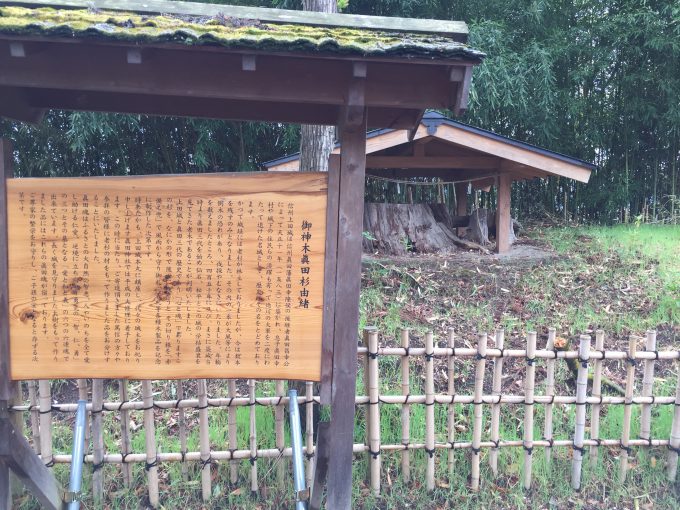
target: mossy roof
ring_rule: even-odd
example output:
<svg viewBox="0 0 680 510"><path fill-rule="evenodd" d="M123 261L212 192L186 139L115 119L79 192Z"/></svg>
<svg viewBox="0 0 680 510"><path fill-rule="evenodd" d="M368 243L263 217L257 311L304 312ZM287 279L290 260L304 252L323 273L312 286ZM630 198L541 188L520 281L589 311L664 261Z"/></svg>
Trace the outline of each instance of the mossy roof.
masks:
<svg viewBox="0 0 680 510"><path fill-rule="evenodd" d="M388 32L379 30L285 24L222 16L208 17L197 16L145 15L128 12L98 11L82 9L28 8L12 6L0 6L0 34L26 36L113 40L144 44L173 43L178 44L219 46L231 49L278 52L325 53L364 56L418 57L438 59L457 58L479 60L483 54L445 36L417 33Z"/></svg>

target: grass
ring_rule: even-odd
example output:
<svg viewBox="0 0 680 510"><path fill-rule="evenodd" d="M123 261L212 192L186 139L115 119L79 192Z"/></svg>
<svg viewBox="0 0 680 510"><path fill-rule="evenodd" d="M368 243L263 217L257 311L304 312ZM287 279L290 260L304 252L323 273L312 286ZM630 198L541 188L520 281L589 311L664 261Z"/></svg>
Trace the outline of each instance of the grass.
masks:
<svg viewBox="0 0 680 510"><path fill-rule="evenodd" d="M399 328L412 328L415 345L422 345L421 335L431 328L440 341L451 326L459 333L459 344L472 344L477 333L501 326L506 329L506 347L520 348L528 328L543 332L547 326L557 326L558 333L567 337L602 326L607 332L607 349L624 347L629 334L652 328L659 330L659 349L679 348L680 295L680 227L631 226L623 227L552 228L530 231L532 243L547 243L559 256L556 260L504 265L485 260L464 264L428 260L366 265L363 277L360 326L377 325L382 333L381 344L397 345ZM534 450L532 491L522 490L523 449L501 448L497 478L488 466L488 450L482 450L482 491L475 495L468 490L469 450L455 450L454 470L449 471L446 450L437 451L437 489L431 494L424 488L426 455L422 450L411 452L412 480L408 485L402 481L399 452L382 454L382 491L379 497L371 495L367 484L368 456L357 455L354 465L354 504L355 508L418 509L469 508L678 508L680 485L666 481L666 448L634 448L627 483L618 481L618 448L602 448L594 466L587 454L583 466L583 488L578 494L570 488L571 449L554 447L552 461L547 463L542 447ZM249 491L250 463L240 462L240 482L234 487L229 485L229 465L224 462L213 468L213 499L204 506L200 501L200 475L197 464L189 464L189 480L183 480L179 462L161 466L161 500L164 508L290 508L293 504L289 479L282 485L276 481L277 461L265 459L258 461L260 495L254 498ZM134 490L123 489L118 467L106 465L104 472L109 509L142 508L146 497L146 480L143 465L133 466ZM180 451L174 410L158 416L156 435L159 451ZM381 405L381 443L401 443L401 413L399 405ZM502 406L500 436L505 440L522 439L523 406ZM396 357L380 357L380 394L400 394L400 371ZM274 409L256 406L258 448L274 448ZM658 362L654 389L656 395L673 395L678 374L674 363ZM571 439L574 427L574 406L554 406L554 439ZM210 437L213 448L226 449L227 410L210 410ZM623 406L603 406L601 437L620 438ZM674 406L654 405L652 425L654 438L669 438ZM455 404L457 442L471 439L472 406ZM54 452L69 452L72 424L60 416L54 427ZM421 405L411 405L411 442L424 442L425 408ZM460 394L472 394L472 362L456 364L456 391ZM118 452L119 426L115 413L104 413L107 451ZM511 385L524 376L523 363L507 361L504 392L521 394L522 389ZM249 407L238 409L239 448L248 448ZM559 394L573 394L569 369L558 361L556 379ZM447 406L435 406L437 442L446 442ZM411 371L411 394L423 394L422 367L413 359ZM197 411L190 412L189 449L198 450ZM354 442L365 441L364 406L358 407ZM607 375L620 384L625 363L606 362ZM435 367L437 391L446 390L445 365L440 360ZM535 439L541 438L545 407L535 406ZM144 452L144 430L141 426L133 435L133 451ZM17 498L15 507L28 510L37 507L30 497ZM536 394L544 394L542 362L537 367ZM264 381L257 386L258 395L273 395L273 383ZM91 475L87 469L85 479L86 507L91 507ZM633 406L632 437L637 437L639 406ZM66 465L54 468L62 484L68 480ZM155 389L172 394L171 383L158 382ZM490 408L485 405L484 426L490 424ZM360 367L357 388L364 389L363 373ZM142 422L141 412L133 412L134 423Z"/></svg>

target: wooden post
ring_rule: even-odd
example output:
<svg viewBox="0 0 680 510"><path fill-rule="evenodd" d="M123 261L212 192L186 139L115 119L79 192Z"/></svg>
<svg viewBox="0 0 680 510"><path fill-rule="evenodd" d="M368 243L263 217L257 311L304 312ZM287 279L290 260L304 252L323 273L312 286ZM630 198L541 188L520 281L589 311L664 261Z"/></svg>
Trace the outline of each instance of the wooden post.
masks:
<svg viewBox="0 0 680 510"><path fill-rule="evenodd" d="M678 373L674 411L670 437L669 449L667 458L668 480L674 482L677 475L678 461L680 450L680 360L675 364L678 369Z"/></svg>
<svg viewBox="0 0 680 510"><path fill-rule="evenodd" d="M249 432L250 452L251 474L251 493L256 496L258 492L257 454L257 439L256 416L256 382L253 378L248 380L250 405L249 408L249 421L250 427Z"/></svg>
<svg viewBox="0 0 680 510"><path fill-rule="evenodd" d="M527 340L526 361L527 365L525 377L525 389L524 438L523 442L524 456L524 490L531 490L532 470L533 437L534 423L534 396L535 370L536 332L529 332L527 336Z"/></svg>
<svg viewBox="0 0 680 510"><path fill-rule="evenodd" d="M180 451L183 457L186 456L187 448L186 414L184 408L178 406L178 422L180 446ZM179 404L184 398L184 384L182 380L177 380L177 398ZM188 479L188 467L186 461L181 462L181 469L182 479L187 482Z"/></svg>
<svg viewBox="0 0 680 510"><path fill-rule="evenodd" d="M131 451L130 421L129 416L129 410L125 409L121 409L120 414L121 440L121 451L123 458L123 462L121 465L121 469L123 477L124 486L130 489L131 485L132 479L131 465L125 462L125 458ZM128 391L128 380L119 380L119 394L121 403L127 402L129 398Z"/></svg>
<svg viewBox="0 0 680 510"><path fill-rule="evenodd" d="M149 500L150 506L154 508L158 507L159 501L159 484L157 462L157 450L155 436L154 412L152 384L148 379L142 382L142 396L144 407L144 423L145 435L146 457L146 464L145 468L147 473L148 479Z"/></svg>
<svg viewBox="0 0 680 510"><path fill-rule="evenodd" d="M489 457L490 466L494 475L498 476L498 455L500 450L499 446L500 435L499 431L500 423L500 414L501 410L500 399L502 391L502 374L504 357L496 357L494 363L492 386L492 395L497 397L498 401L492 405L491 426L491 441L495 443L495 447L491 449ZM495 348L503 352L504 344L504 329L497 329L495 336Z"/></svg>
<svg viewBox="0 0 680 510"><path fill-rule="evenodd" d="M487 343L487 334L480 334L477 347L477 359L475 371L474 390L474 415L472 445L471 480L471 489L476 492L479 491L480 479L480 459L481 449L480 447L483 423L483 388Z"/></svg>
<svg viewBox="0 0 680 510"><path fill-rule="evenodd" d="M620 464L620 473L619 480L621 484L626 480L630 450L629 442L630 438L630 430L632 410L632 399L634 390L634 386L635 364L636 366L635 356L637 348L637 337L631 336L629 340L629 347L627 361L626 381L625 392L625 402L621 443Z"/></svg>
<svg viewBox="0 0 680 510"><path fill-rule="evenodd" d="M200 448L202 501L206 502L210 499L212 491L211 468L211 457L209 433L207 379L198 379L198 398L199 420L199 438Z"/></svg>
<svg viewBox="0 0 680 510"><path fill-rule="evenodd" d="M655 359L647 359L644 361L643 378L641 397L649 397L653 396ZM641 439L651 440L651 414L652 408L651 404L642 404L640 418L640 431L639 435ZM656 352L656 331L651 330L646 332L646 345L645 350L649 352Z"/></svg>
<svg viewBox="0 0 680 510"><path fill-rule="evenodd" d="M467 206L468 208L467 198L468 182L462 183L455 183L456 205L456 212L458 216L467 216ZM465 235L466 227L459 227L457 230L457 234L459 237Z"/></svg>
<svg viewBox="0 0 680 510"><path fill-rule="evenodd" d="M451 444L448 452L448 469L449 475L453 475L454 464L455 458L453 445L455 441L455 403L452 401L448 406L447 426L448 428L448 442ZM455 395L455 333L452 328L449 332L449 337L448 346L452 351L448 358L448 394L452 397Z"/></svg>
<svg viewBox="0 0 680 510"><path fill-rule="evenodd" d="M284 487L285 474L287 466L285 462L284 463L283 451L285 444L284 431L284 408L285 404L281 403L285 395L284 380L277 380L275 384L275 393L278 398L279 396L279 401L274 410L275 418L275 446L281 453L281 457L277 459L277 481L280 487Z"/></svg>
<svg viewBox="0 0 680 510"><path fill-rule="evenodd" d="M577 375L575 428L573 448L572 471L572 488L579 491L581 487L581 476L582 462L584 451L583 443L585 435L587 387L588 383L588 362L590 355L590 346L591 338L587 335L581 335L579 346L579 366Z"/></svg>
<svg viewBox="0 0 680 510"><path fill-rule="evenodd" d="M93 473L92 477L93 497L96 506L102 507L104 498L103 470L104 450L104 442L102 426L102 415L104 392L102 379L93 379L92 384L92 410L91 414L92 418L91 424L92 428L93 454Z"/></svg>
<svg viewBox="0 0 680 510"><path fill-rule="evenodd" d="M405 483L410 482L410 452L408 449L410 438L410 404L406 403L401 407L401 439L404 449L401 454L401 460L402 476ZM409 367L410 358L408 354L410 341L410 330L406 329L401 329L401 345L406 351L405 355L401 357L401 386L402 394L408 398L410 394L410 365Z"/></svg>
<svg viewBox="0 0 680 510"><path fill-rule="evenodd" d="M327 507L339 510L351 509L353 439L354 427L357 354L357 339L359 316L359 298L361 283L361 263L365 174L366 132L366 110L364 104L364 79L356 77L351 80L346 107L341 108L341 117L338 131L342 144L339 185L339 190L328 190L339 195L339 202L336 268L332 389L330 448Z"/></svg>
<svg viewBox="0 0 680 510"><path fill-rule="evenodd" d="M373 492L376 496L380 494L380 481L381 461L380 446L381 448L380 433L379 385L378 364L377 356L378 346L378 330L374 328L369 332L368 339L368 347L369 357L368 364L369 406L368 410L371 417L370 422L369 441L370 485Z"/></svg>
<svg viewBox="0 0 680 510"><path fill-rule="evenodd" d="M551 397L555 395L555 358L549 358L546 362L546 396ZM545 440L552 441L553 435L553 413L554 403L548 403L545 407L545 413L544 432L543 436ZM546 350L550 351L554 351L554 343L556 335L556 329L551 327L548 332L548 340L546 346ZM552 456L552 447L546 447L545 452L546 462L550 463Z"/></svg>
<svg viewBox="0 0 680 510"><path fill-rule="evenodd" d="M237 414L235 406L230 405L228 408L228 424L229 446L231 450L237 449ZM238 482L238 475L239 461L232 459L230 462L230 481L233 486ZM231 399L235 398L237 395L236 381L232 379L228 381L228 394Z"/></svg>
<svg viewBox="0 0 680 510"><path fill-rule="evenodd" d="M506 173L502 173L498 176L497 197L496 224L496 253L506 253L510 248L510 229L512 228L511 217L511 187L512 179L510 175Z"/></svg>
<svg viewBox="0 0 680 510"><path fill-rule="evenodd" d="M433 355L434 351L433 333L430 331L426 334L425 343L425 353L426 358L425 367L425 405L426 431L425 450L427 454L426 482L427 490L432 491L435 487L435 442L434 397L434 359Z"/></svg>
<svg viewBox="0 0 680 510"><path fill-rule="evenodd" d="M7 233L8 229L7 218L7 180L13 176L13 152L11 142L6 139L0 139L0 259L0 411L4 411L12 395L12 388L10 378L10 356L9 333L8 278L8 253L7 244L8 238Z"/></svg>
<svg viewBox="0 0 680 510"><path fill-rule="evenodd" d="M598 358L594 362L594 367L592 387L592 396L599 399L602 395L602 372L603 360ZM592 407L591 416L591 439L599 439L601 404L596 402ZM595 337L596 341L595 350L600 352L604 352L604 330L597 330ZM591 466L596 466L599 453L597 445L590 446L590 458Z"/></svg>

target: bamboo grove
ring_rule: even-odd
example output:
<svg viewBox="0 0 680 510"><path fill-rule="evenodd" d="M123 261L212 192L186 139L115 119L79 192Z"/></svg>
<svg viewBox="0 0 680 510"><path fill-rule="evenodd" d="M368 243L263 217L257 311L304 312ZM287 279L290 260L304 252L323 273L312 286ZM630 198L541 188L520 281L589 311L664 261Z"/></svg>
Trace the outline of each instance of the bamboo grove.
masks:
<svg viewBox="0 0 680 510"><path fill-rule="evenodd" d="M379 0L351 0L344 10L353 13L464 20L471 26L470 44L489 55L474 74L470 110L462 120L476 126L590 161L599 167L587 185L556 179L516 183L513 190L514 215L521 219L551 215L577 221L612 223L627 221L676 221L680 208L677 197L680 151L680 6L675 0ZM0 121L0 136L7 136L15 141L19 176L91 175L93 171L105 175L258 170L263 162L298 150L299 126L51 111L39 127ZM388 182L368 182L367 201L404 201L405 189ZM452 186L419 186L413 200L452 202ZM248 4L300 9L296 0L222 0L214 3Z"/></svg>

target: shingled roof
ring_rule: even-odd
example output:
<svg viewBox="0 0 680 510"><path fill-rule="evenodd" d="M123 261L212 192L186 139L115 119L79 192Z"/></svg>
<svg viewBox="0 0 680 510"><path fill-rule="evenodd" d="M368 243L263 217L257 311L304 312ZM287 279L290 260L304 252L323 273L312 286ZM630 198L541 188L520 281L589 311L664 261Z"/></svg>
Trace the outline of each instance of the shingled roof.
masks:
<svg viewBox="0 0 680 510"><path fill-rule="evenodd" d="M0 6L0 33L25 36L49 36L84 39L93 38L142 43L173 43L185 45L210 45L236 49L375 56L381 55L442 58L457 57L479 59L483 54L470 48L463 42L467 36L467 28L464 23L409 20L394 18L378 18L379 22L366 16L328 15L298 16L274 16L269 9L175 2L96 2L102 9L74 8L86 2L3 2L4 4L29 4L29 6Z"/></svg>

